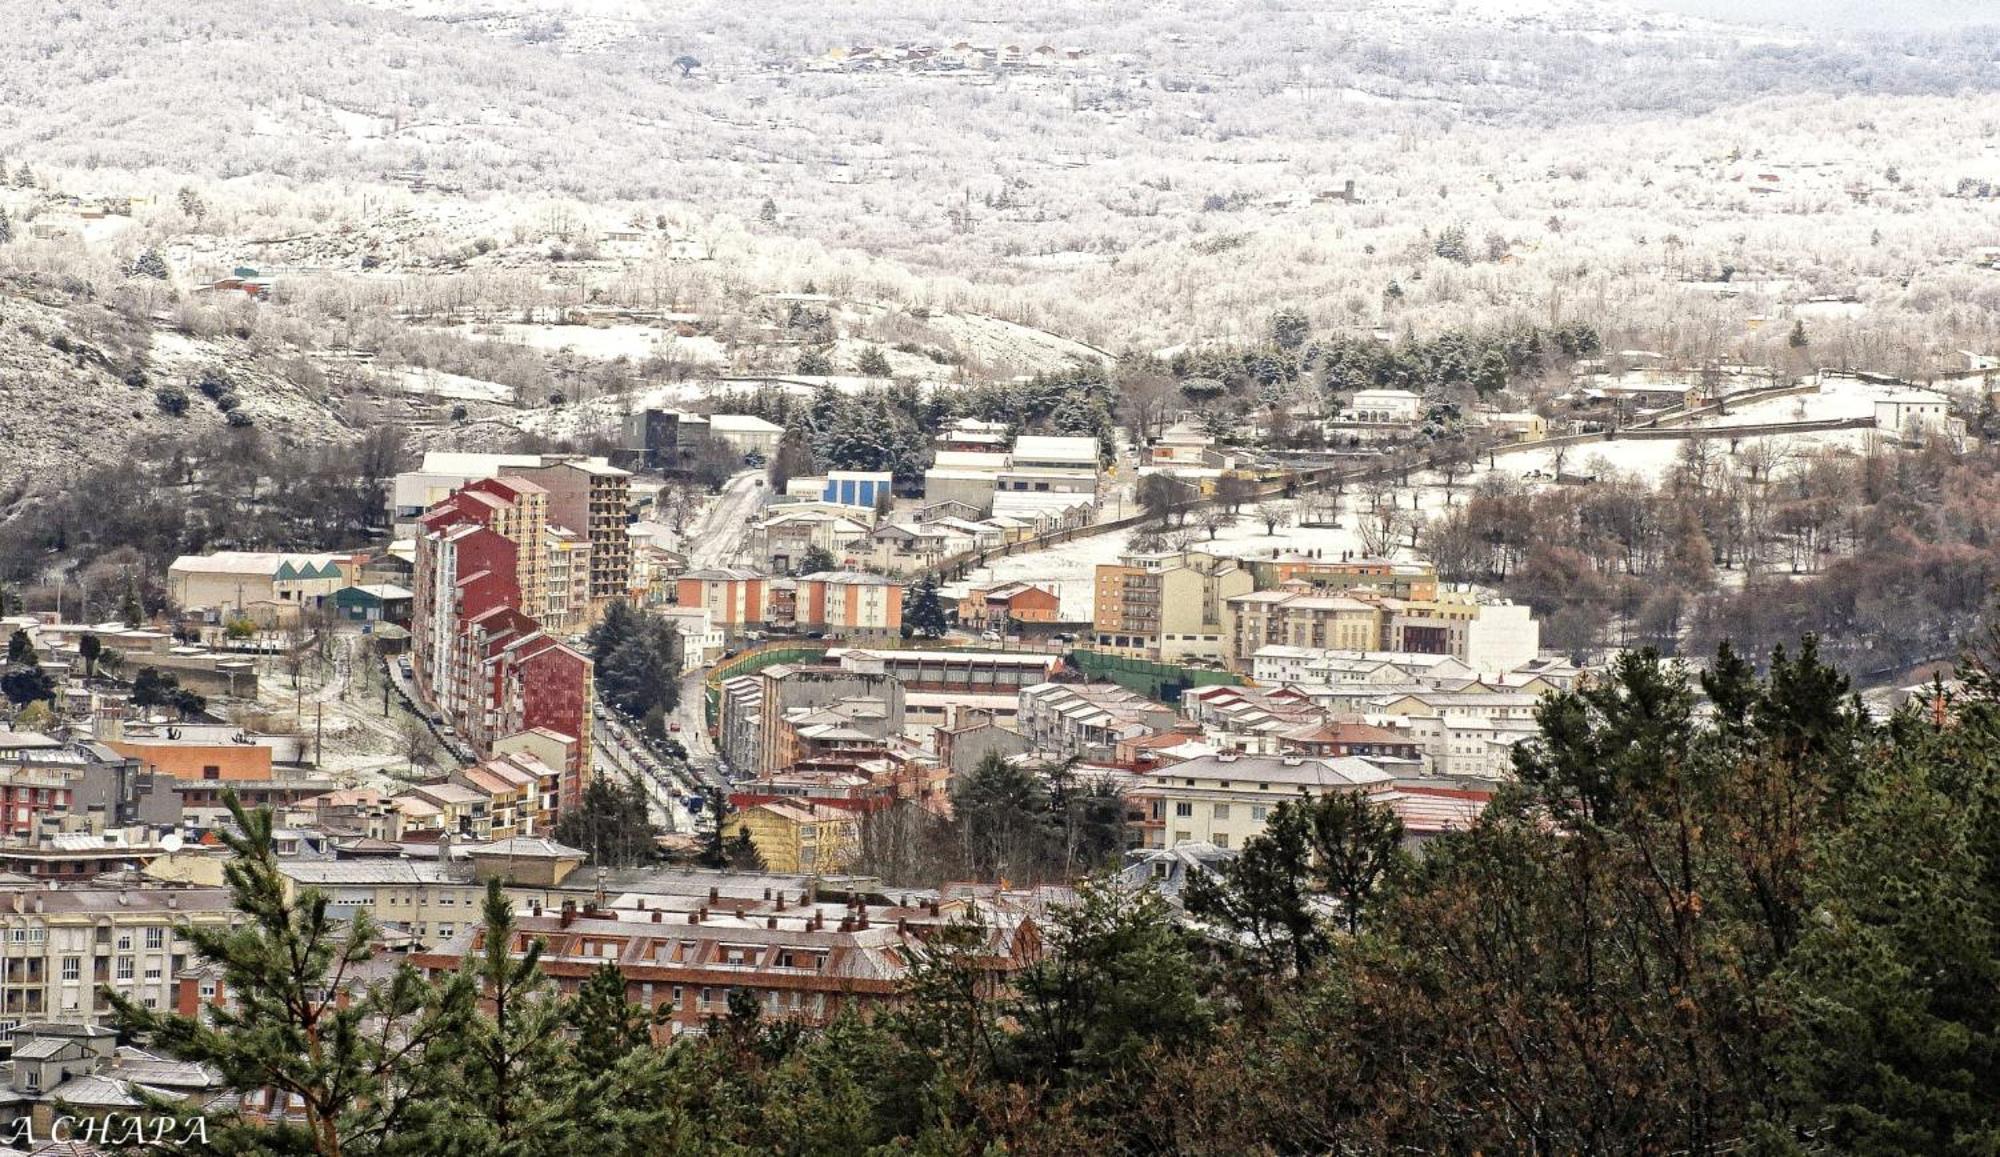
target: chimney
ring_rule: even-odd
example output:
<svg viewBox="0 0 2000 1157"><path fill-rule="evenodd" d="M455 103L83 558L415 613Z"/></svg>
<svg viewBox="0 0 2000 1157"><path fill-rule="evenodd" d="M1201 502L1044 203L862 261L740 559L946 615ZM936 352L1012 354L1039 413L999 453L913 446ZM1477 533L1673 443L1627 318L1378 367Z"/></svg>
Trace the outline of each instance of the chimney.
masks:
<svg viewBox="0 0 2000 1157"><path fill-rule="evenodd" d="M870 927L869 918L865 908L863 908L858 915L856 923L857 930L864 930Z"/></svg>
<svg viewBox="0 0 2000 1157"><path fill-rule="evenodd" d="M767 916L766 928L775 930L779 924L775 915Z"/></svg>
<svg viewBox="0 0 2000 1157"><path fill-rule="evenodd" d="M688 915L688 924L693 925L701 923L702 916L706 910L699 909L694 911L690 911Z"/></svg>
<svg viewBox="0 0 2000 1157"><path fill-rule="evenodd" d="M709 890L709 895L708 899L711 904L719 902L719 887L712 886Z"/></svg>
<svg viewBox="0 0 2000 1157"><path fill-rule="evenodd" d="M647 910L648 905L644 898L637 899L637 908L642 911Z"/></svg>
<svg viewBox="0 0 2000 1157"><path fill-rule="evenodd" d="M907 935L908 931L908 923L906 918L899 917L897 923L897 930L900 935Z"/></svg>
<svg viewBox="0 0 2000 1157"><path fill-rule="evenodd" d="M838 931L844 933L850 932L854 930L854 920L850 917L843 917L838 927Z"/></svg>
<svg viewBox="0 0 2000 1157"><path fill-rule="evenodd" d="M776 909L781 912L786 910L786 901L782 892L779 892L776 897Z"/></svg>
<svg viewBox="0 0 2000 1157"><path fill-rule="evenodd" d="M773 896L773 890L767 887L763 891L763 898L766 902L772 900Z"/></svg>
<svg viewBox="0 0 2000 1157"><path fill-rule="evenodd" d="M931 899L927 905L929 914L933 917L939 916L941 907L939 900Z"/></svg>
<svg viewBox="0 0 2000 1157"><path fill-rule="evenodd" d="M654 909L651 914L651 922L656 923L662 922L663 912Z"/></svg>

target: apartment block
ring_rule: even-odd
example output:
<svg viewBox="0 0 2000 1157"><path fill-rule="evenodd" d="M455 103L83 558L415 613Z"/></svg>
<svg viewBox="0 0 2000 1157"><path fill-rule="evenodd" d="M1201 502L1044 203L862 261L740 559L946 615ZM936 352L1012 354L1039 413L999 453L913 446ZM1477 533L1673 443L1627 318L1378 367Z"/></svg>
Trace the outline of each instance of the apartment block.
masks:
<svg viewBox="0 0 2000 1157"><path fill-rule="evenodd" d="M1249 593L1254 586L1252 573L1232 559L1197 551L1125 554L1117 564L1099 565L1095 573L1093 632L1098 648L1115 654L1167 663L1180 663L1192 659L1219 661L1229 655L1229 612L1231 599Z"/></svg>
<svg viewBox="0 0 2000 1157"><path fill-rule="evenodd" d="M711 1018L727 1014L731 993L747 992L767 1018L822 1025L844 1012L866 1012L892 1004L923 944L941 928L966 919L970 903L956 900L904 906L815 902L807 892L766 889L762 898L621 895L614 904L566 904L559 912L533 907L517 916L511 953L520 954L539 942L541 967L567 992L609 963L627 980L627 999L653 1011L663 1036L703 1031ZM986 914L990 940L980 958L982 990L996 989L1035 954L1041 934L1032 916ZM484 950L483 928L467 925L451 941L412 958L418 967L435 974L458 971L467 958Z"/></svg>
<svg viewBox="0 0 2000 1157"><path fill-rule="evenodd" d="M148 1008L172 1008L176 975L188 966L194 955L185 931L188 925L225 926L241 919L231 908L228 893L221 888L162 886L104 886L66 881L59 886L21 887L0 894L0 935L6 947L0 961L0 1041L26 1019L74 1025L108 1025L112 1011L104 993L107 989Z"/></svg>
<svg viewBox="0 0 2000 1157"><path fill-rule="evenodd" d="M1021 689L1015 727L1035 750L1099 760L1111 760L1119 742L1172 728L1176 717L1173 709L1116 684L1045 683Z"/></svg>
<svg viewBox="0 0 2000 1157"><path fill-rule="evenodd" d="M553 523L584 534L589 546L589 592L592 622L612 600L625 600L630 588L631 549L626 527L631 523L630 474L597 460L574 456L545 455L537 467L510 471L542 487L548 494L548 519Z"/></svg>
<svg viewBox="0 0 2000 1157"><path fill-rule="evenodd" d="M717 567L690 571L679 576L675 582L677 605L688 608L698 607L707 612L710 624L725 633L732 635L763 626L769 619L767 600L768 577L758 572L741 568Z"/></svg>
<svg viewBox="0 0 2000 1157"><path fill-rule="evenodd" d="M1250 839L1262 833L1275 806L1304 794L1317 795L1340 791L1371 791L1392 786L1393 777L1374 763L1361 758L1318 758L1298 755L1266 756L1225 752L1140 771L1127 796L1141 812L1137 847L1168 848L1187 843L1208 843L1220 848L1239 849Z"/></svg>
<svg viewBox="0 0 2000 1157"><path fill-rule="evenodd" d="M894 637L901 632L903 587L885 576L846 571L829 571L798 577L795 625L802 631L817 631L844 638Z"/></svg>
<svg viewBox="0 0 2000 1157"><path fill-rule="evenodd" d="M560 764L563 775L558 806L574 805L589 779L592 670L589 659L548 635L523 602L519 543L467 514L463 491L424 516L416 553L412 662L419 695L448 717L481 759L494 755L499 740L538 728L565 744ZM548 528L517 519L506 523L543 559ZM487 505L474 498L472 510Z"/></svg>

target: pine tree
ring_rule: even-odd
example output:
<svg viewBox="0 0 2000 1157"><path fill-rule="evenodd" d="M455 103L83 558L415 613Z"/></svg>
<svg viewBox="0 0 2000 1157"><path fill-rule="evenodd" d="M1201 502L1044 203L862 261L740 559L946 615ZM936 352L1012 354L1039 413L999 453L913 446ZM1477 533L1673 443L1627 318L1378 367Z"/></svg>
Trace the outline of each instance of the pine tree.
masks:
<svg viewBox="0 0 2000 1157"><path fill-rule="evenodd" d="M193 1016L149 1008L115 990L105 990L118 1029L183 1060L213 1065L234 1090L271 1090L294 1101L304 1120L254 1125L234 1116L215 1117L207 1128L210 1151L306 1153L326 1157L375 1153L415 1121L424 1094L404 1078L421 1067L430 1049L463 1033L473 1015L472 987L460 979L433 986L406 964L385 981L363 986L358 971L373 958L374 921L365 908L355 910L344 926L329 916L327 895L310 887L288 896L289 882L279 869L268 808L246 813L232 791L224 794L236 828L217 831L234 856L222 869L235 905L249 920L228 926L192 925L180 930L200 959L221 967L221 988L229 998Z"/></svg>
<svg viewBox="0 0 2000 1157"><path fill-rule="evenodd" d="M618 867L646 863L655 858L656 850L646 791L636 783L615 784L599 775L587 786L577 807L565 809L559 817L553 837L560 843L586 851L594 865Z"/></svg>
<svg viewBox="0 0 2000 1157"><path fill-rule="evenodd" d="M946 613L939 595L938 583L934 576L926 575L909 590L909 601L904 612L904 620L916 635L928 638L941 638L948 629Z"/></svg>
<svg viewBox="0 0 2000 1157"><path fill-rule="evenodd" d="M133 277L145 277L160 280L167 280L171 276L169 268L164 258L156 248L150 247L143 251L133 261L130 272Z"/></svg>
<svg viewBox="0 0 2000 1157"><path fill-rule="evenodd" d="M890 363L886 356L879 348L871 346L861 354L856 363L856 372L862 376L878 378L886 378L892 376L893 371Z"/></svg>
<svg viewBox="0 0 2000 1157"><path fill-rule="evenodd" d="M13 223L4 209L0 209L0 244L5 244L13 241Z"/></svg>
<svg viewBox="0 0 2000 1157"><path fill-rule="evenodd" d="M478 994L482 1014L466 1018L460 1031L433 1048L416 1080L426 1089L425 1114L411 1131L423 1152L532 1157L564 1151L572 1140L563 1111L566 1085L576 1077L563 1036L566 1005L539 966L543 943L538 937L519 946L513 910L497 879L489 879L482 912L481 950L467 958L462 980Z"/></svg>
<svg viewBox="0 0 2000 1157"><path fill-rule="evenodd" d="M10 634L6 655L6 662L10 665L22 664L37 665L39 661L30 637L25 628L17 628Z"/></svg>

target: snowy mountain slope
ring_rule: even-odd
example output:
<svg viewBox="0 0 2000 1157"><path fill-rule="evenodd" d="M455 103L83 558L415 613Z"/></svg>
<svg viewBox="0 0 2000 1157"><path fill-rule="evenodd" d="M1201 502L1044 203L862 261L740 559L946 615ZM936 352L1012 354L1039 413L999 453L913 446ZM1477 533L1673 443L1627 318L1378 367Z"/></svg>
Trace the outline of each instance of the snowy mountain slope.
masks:
<svg viewBox="0 0 2000 1157"><path fill-rule="evenodd" d="M232 411L281 446L318 446L353 435L323 393L292 381L268 353L237 337L191 338L122 309L40 279L0 278L0 447L0 491L8 501L56 488L81 469L122 459L132 445L160 436L191 436L225 427ZM162 405L163 392L186 403L178 416ZM216 398L203 394L204 380Z"/></svg>

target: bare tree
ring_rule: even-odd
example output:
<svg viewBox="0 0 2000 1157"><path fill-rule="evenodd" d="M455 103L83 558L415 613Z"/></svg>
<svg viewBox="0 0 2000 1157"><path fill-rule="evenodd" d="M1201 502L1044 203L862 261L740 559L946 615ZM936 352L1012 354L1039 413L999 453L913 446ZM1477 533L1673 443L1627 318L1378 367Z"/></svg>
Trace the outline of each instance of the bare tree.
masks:
<svg viewBox="0 0 2000 1157"><path fill-rule="evenodd" d="M414 717L406 717L398 727L395 752L406 760L410 770L413 775L420 764L428 766L434 763L440 751L440 744L428 725L423 721Z"/></svg>
<svg viewBox="0 0 2000 1157"><path fill-rule="evenodd" d="M1290 525L1294 515L1293 504L1282 500L1270 500L1261 503L1254 509L1255 517L1266 526L1266 536L1275 536L1278 527Z"/></svg>
<svg viewBox="0 0 2000 1157"><path fill-rule="evenodd" d="M1200 511L1197 515L1196 520L1199 526L1206 531L1208 540L1213 541L1220 530L1233 525L1236 520L1236 515L1220 506L1210 506Z"/></svg>
<svg viewBox="0 0 2000 1157"><path fill-rule="evenodd" d="M1216 481L1215 498L1218 504L1226 508L1232 515L1238 513L1243 505L1256 496L1257 486L1252 480L1235 474L1225 474Z"/></svg>

